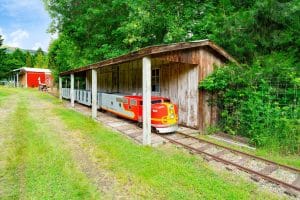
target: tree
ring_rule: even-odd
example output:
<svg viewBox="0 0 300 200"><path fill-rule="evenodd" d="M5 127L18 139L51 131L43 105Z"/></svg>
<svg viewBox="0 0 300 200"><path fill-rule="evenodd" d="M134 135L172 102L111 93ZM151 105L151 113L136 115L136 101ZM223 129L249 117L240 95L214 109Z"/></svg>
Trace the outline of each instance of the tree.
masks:
<svg viewBox="0 0 300 200"><path fill-rule="evenodd" d="M2 48L3 41L2 36L1 34L0 36L0 79L5 78L6 73L5 66L5 61L6 55L5 48Z"/></svg>
<svg viewBox="0 0 300 200"><path fill-rule="evenodd" d="M3 60L2 58L0 62L1 63L0 68L0 78L6 78L7 75L11 70L26 66L25 65L25 62L26 58L24 53L19 49L16 49L13 53L9 54L5 53L3 56Z"/></svg>
<svg viewBox="0 0 300 200"><path fill-rule="evenodd" d="M34 59L35 63L34 61L34 67L39 68L48 68L48 62L47 57L44 53L40 47L35 54Z"/></svg>
<svg viewBox="0 0 300 200"><path fill-rule="evenodd" d="M27 51L26 54L26 67L33 67L32 55Z"/></svg>

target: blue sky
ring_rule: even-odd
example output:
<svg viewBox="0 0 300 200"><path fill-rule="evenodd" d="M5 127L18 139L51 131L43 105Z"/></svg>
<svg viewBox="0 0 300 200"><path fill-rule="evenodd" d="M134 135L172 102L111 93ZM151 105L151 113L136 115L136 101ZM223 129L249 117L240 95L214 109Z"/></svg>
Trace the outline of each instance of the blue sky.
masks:
<svg viewBox="0 0 300 200"><path fill-rule="evenodd" d="M44 7L42 0L0 0L0 33L4 39L4 44L7 45L27 49L33 49L35 50L39 47L47 51L51 38L56 37L46 32L51 21L50 17Z"/></svg>

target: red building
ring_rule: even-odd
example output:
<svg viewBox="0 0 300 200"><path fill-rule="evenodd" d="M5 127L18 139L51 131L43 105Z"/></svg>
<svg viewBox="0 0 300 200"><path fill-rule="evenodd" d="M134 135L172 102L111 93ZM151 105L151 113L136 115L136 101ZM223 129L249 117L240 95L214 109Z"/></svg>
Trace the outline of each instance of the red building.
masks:
<svg viewBox="0 0 300 200"><path fill-rule="evenodd" d="M11 72L13 72L11 77L10 78L10 79L14 84L17 87L26 87L24 88L30 87L32 88L37 87L41 84L46 84L47 87L49 87L53 86L53 77L50 69L35 68L21 67L23 68L16 69Z"/></svg>

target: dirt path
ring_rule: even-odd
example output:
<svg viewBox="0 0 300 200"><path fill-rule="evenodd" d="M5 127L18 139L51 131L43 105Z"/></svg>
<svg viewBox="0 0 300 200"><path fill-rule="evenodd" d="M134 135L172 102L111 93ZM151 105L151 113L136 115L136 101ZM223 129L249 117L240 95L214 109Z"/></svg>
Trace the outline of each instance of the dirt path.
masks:
<svg viewBox="0 0 300 200"><path fill-rule="evenodd" d="M11 180L13 178L9 176L7 172L8 165L7 160L10 159L12 153L10 148L9 147L14 140L14 134L11 133L14 132L10 129L6 127L10 119L11 114L15 111L17 104L17 95L12 95L6 98L0 107L0 161L0 199L3 199L10 196L10 188L14 186Z"/></svg>
<svg viewBox="0 0 300 200"><path fill-rule="evenodd" d="M126 187L121 186L118 182L114 175L105 170L101 169L101 164L95 155L94 150L97 146L94 146L92 141L87 141L87 139L83 137L81 133L68 130L66 126L60 121L59 117L54 114L52 110L57 106L47 101L42 100L37 97L32 97L28 106L31 111L32 117L39 120L43 120L50 129L52 133L58 135L64 143L67 151L69 151L76 165L88 178L96 187L99 192L104 195L104 199L134 199L132 195L128 190L130 186Z"/></svg>

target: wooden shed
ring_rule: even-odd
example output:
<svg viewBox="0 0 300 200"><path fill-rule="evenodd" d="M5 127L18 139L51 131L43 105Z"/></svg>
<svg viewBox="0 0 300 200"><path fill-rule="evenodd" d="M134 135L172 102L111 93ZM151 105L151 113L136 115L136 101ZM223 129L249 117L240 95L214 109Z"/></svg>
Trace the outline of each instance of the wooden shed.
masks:
<svg viewBox="0 0 300 200"><path fill-rule="evenodd" d="M71 77L71 90L73 85L74 90L74 77L85 77L85 88L76 88L88 91L92 90L93 81L92 74L93 70L96 76L94 79L97 92L101 92L131 94L144 94L146 91L143 85L144 79L149 78L151 85L151 94L170 98L179 108L179 123L184 126L202 130L207 126L213 124L217 121L217 111L215 107L211 107L207 101L211 94L209 94L204 91L198 89L199 82L211 73L217 66L221 66L228 62L236 62L232 57L220 47L208 40L195 41L147 47L116 58L110 59L72 70L60 73L60 77ZM147 73L146 68L147 62L150 62L150 67L151 73ZM65 97L69 96L72 92L65 92ZM66 87L65 91L69 90Z"/></svg>

